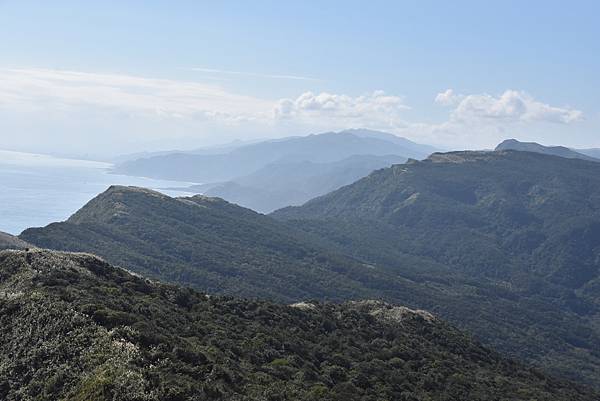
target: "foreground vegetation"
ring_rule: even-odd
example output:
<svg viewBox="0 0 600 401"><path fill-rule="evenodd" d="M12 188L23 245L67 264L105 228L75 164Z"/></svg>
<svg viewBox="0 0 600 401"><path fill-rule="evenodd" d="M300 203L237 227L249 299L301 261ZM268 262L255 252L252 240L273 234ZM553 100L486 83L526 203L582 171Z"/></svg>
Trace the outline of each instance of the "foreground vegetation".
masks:
<svg viewBox="0 0 600 401"><path fill-rule="evenodd" d="M267 302L208 296L194 291L151 282L113 267L94 256L37 251L5 251L0 253L0 397L4 400L32 399L107 400L455 400L594 400L599 396L569 383L559 381L500 357L426 312L410 310L378 302L359 302L340 305L313 303L283 306Z"/></svg>

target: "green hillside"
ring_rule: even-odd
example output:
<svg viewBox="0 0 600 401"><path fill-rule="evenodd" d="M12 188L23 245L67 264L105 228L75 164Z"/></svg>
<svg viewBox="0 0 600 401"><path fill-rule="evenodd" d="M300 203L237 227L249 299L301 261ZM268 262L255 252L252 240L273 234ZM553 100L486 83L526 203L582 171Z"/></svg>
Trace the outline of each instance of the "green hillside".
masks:
<svg viewBox="0 0 600 401"><path fill-rule="evenodd" d="M365 269L360 262L338 255L330 255L328 251L308 242L305 234L299 233L268 217L215 198L200 196L174 199L156 192L139 188L114 186L91 201L66 222L52 224L44 229L28 229L20 236L39 246L61 250L90 252L100 255L109 261L150 277L193 286L209 293L220 293L251 297L264 297L285 301L314 297L342 299L368 295L361 289L360 283L344 277L355 275L363 276Z"/></svg>
<svg viewBox="0 0 600 401"><path fill-rule="evenodd" d="M308 303L293 306L209 296L190 290L154 283L116 268L93 256L42 251L3 251L0 257L0 398L8 401L28 399L102 400L382 400L596 400L599 396L573 384L556 380L503 358L471 341L468 337L428 313L377 302L348 303L341 305Z"/></svg>
<svg viewBox="0 0 600 401"><path fill-rule="evenodd" d="M335 248L389 272L405 273L407 267L397 261L408 254L432 260L459 274L471 276L474 283L471 287L454 287L458 291L491 299L478 305L478 314L472 317L461 312L464 305L439 305L440 314L472 330L479 337L505 352L523 357L556 372L582 378L593 384L600 384L600 327L597 322L600 316L600 164L524 152L505 151L501 152L458 152L434 155L427 160L380 170L357 182L299 207L280 210L272 215L322 238ZM495 288L491 293L480 286L484 281ZM506 302L491 300L493 292ZM478 315L487 309L497 314Z"/></svg>
<svg viewBox="0 0 600 401"><path fill-rule="evenodd" d="M366 220L384 224L402 236L403 249L411 253L426 255L461 271L507 281L521 287L528 284L523 275L531 275L562 287L581 290L581 296L596 304L598 295L595 285L599 272L598 248L600 244L600 164L523 152L503 152L459 152L434 155L427 160L380 170L357 182L299 207L280 210L272 215L280 219L359 221Z"/></svg>

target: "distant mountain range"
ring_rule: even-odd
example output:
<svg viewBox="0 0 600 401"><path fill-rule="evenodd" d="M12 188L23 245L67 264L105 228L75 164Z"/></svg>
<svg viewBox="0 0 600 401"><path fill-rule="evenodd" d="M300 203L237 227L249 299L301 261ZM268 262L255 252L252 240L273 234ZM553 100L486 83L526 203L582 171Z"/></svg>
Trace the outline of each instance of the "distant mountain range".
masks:
<svg viewBox="0 0 600 401"><path fill-rule="evenodd" d="M311 199L352 183L375 170L397 164L403 163L407 160L404 156L387 155L389 156L355 155L342 160L328 163L318 163L307 161L271 163L251 174L227 182L188 187L188 190L222 198L242 206L247 207L262 213L268 213L285 206L300 205Z"/></svg>
<svg viewBox="0 0 600 401"><path fill-rule="evenodd" d="M201 155L222 154L227 153L240 147L264 141L264 140L235 140L224 144L206 147L190 150L175 150L153 151L138 152L134 153L120 155L107 160L115 164L119 164L140 159L145 159L153 157L164 156L175 154L192 154Z"/></svg>
<svg viewBox="0 0 600 401"><path fill-rule="evenodd" d="M158 283L130 274L91 255L36 251L0 251L0 322L0 399L17 400L31 397L48 400L278 400L520 400L524 399L590 401L598 399L598 394L572 383L555 379L538 371L506 359L474 342L467 336L426 312L374 301L350 302L339 305L306 302L288 306L255 300L242 300L216 296Z"/></svg>
<svg viewBox="0 0 600 401"><path fill-rule="evenodd" d="M260 212L269 212L285 206L301 204L310 199L351 183L378 168L388 167L392 164L404 162L409 158L422 159L437 149L415 143L388 133L361 129L342 131L245 144L206 151L202 155L198 151L161 154L123 162L115 167L115 173L174 180L197 182L204 184L182 189L219 197Z"/></svg>
<svg viewBox="0 0 600 401"><path fill-rule="evenodd" d="M496 147L496 151L508 150L525 151L538 153L557 156L567 158L573 158L586 160L600 162L600 159L594 157L594 155L600 156L600 151L592 149L586 150L580 150L576 151L562 146L546 146L532 142L521 142L514 139L510 139L504 141Z"/></svg>
<svg viewBox="0 0 600 401"><path fill-rule="evenodd" d="M67 221L25 231L20 238L38 246L61 250L92 252L120 266L151 277L192 286L207 292L294 302L308 299L337 300L376 298L430 311L474 333L480 341L509 355L531 362L553 373L598 386L600 373L600 330L595 323L600 317L600 280L598 252L600 245L600 163L510 150L512 151L436 153L423 161L414 161L379 170L356 182L297 207L282 209L267 217L218 199L201 196L174 199L151 191L115 186L89 203Z"/></svg>

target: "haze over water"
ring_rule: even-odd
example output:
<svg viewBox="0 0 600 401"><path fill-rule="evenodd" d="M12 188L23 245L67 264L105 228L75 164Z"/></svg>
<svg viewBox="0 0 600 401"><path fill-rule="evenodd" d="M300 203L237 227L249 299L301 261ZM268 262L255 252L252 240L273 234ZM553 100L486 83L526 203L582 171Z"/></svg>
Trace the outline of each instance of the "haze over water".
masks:
<svg viewBox="0 0 600 401"><path fill-rule="evenodd" d="M94 197L105 190L111 185L130 185L155 189L172 196L185 196L190 194L182 191L164 190L162 188L187 186L191 183L167 181L110 174L109 169L113 166L109 163L67 159L35 154L6 151L0 151L0 231L17 234L27 228L44 226L52 222L63 221Z"/></svg>

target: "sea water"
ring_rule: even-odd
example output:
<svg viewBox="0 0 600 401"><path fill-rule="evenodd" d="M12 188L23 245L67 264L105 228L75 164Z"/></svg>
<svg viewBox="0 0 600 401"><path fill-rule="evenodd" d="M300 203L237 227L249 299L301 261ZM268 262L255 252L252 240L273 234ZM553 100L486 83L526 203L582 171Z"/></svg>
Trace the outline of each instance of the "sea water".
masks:
<svg viewBox="0 0 600 401"><path fill-rule="evenodd" d="M41 227L53 222L65 220L94 197L105 190L111 185L127 185L143 187L157 190L171 196L188 196L193 194L184 191L168 190L163 188L186 187L192 183L160 180L111 174L112 165L108 163L80 160L66 159L43 155L5 151L0 151L0 231L17 234L30 227Z"/></svg>

